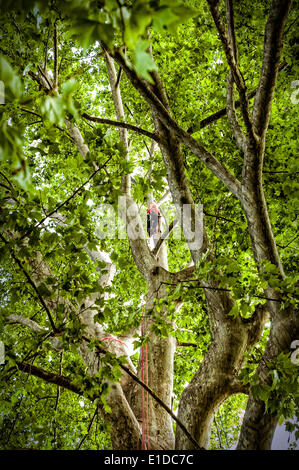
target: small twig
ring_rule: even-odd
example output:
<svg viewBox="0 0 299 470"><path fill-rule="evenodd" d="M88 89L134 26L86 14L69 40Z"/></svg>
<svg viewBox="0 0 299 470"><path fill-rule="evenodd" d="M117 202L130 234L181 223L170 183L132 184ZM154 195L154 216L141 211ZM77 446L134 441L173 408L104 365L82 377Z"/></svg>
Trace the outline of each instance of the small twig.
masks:
<svg viewBox="0 0 299 470"><path fill-rule="evenodd" d="M231 219L221 216L217 214L211 214L207 212L204 209L203 211L204 215L209 216L207 217L212 217L216 218L220 220L223 220L236 224L237 222Z"/></svg>
<svg viewBox="0 0 299 470"><path fill-rule="evenodd" d="M13 185L10 181L2 171L0 171L0 175L5 179L12 189L14 189Z"/></svg>
<svg viewBox="0 0 299 470"><path fill-rule="evenodd" d="M31 114L40 118L41 118L43 117L39 114L33 111L28 109L21 106L20 109L25 112Z"/></svg>
<svg viewBox="0 0 299 470"><path fill-rule="evenodd" d="M57 35L58 37L57 24L57 19L54 24L54 33L53 37L54 47L54 77L53 88L56 92L58 89L58 40Z"/></svg>
<svg viewBox="0 0 299 470"><path fill-rule="evenodd" d="M9 191L11 191L11 188L3 183L0 183L0 186L4 188Z"/></svg>
<svg viewBox="0 0 299 470"><path fill-rule="evenodd" d="M83 436L77 448L77 450L81 450L80 449L83 443L87 437L89 432L98 413L98 410L99 406L97 406L91 420L87 429L87 433Z"/></svg>
<svg viewBox="0 0 299 470"><path fill-rule="evenodd" d="M218 291L222 291L231 292L231 290L227 288L220 288L211 286L207 286L197 285L195 286L189 285L185 286L182 287L186 288L189 288L194 289L198 288ZM199 279L191 279L187 280L184 280L178 281L174 283L169 282L161 281L160 284L175 286L179 283L199 282L201 280ZM253 297L271 301L281 302L284 300L279 299L271 298L264 296L256 295L251 296Z"/></svg>
<svg viewBox="0 0 299 470"><path fill-rule="evenodd" d="M183 342L177 341L177 346L180 347L191 347L196 348L199 346L195 343L187 342Z"/></svg>
<svg viewBox="0 0 299 470"><path fill-rule="evenodd" d="M122 68L120 67L118 72L117 79L115 84L115 88L116 90L118 86L119 86L122 74Z"/></svg>
<svg viewBox="0 0 299 470"><path fill-rule="evenodd" d="M297 234L292 240L285 245L282 246L277 244L277 246L283 249L287 247L294 241L299 237L299 234Z"/></svg>

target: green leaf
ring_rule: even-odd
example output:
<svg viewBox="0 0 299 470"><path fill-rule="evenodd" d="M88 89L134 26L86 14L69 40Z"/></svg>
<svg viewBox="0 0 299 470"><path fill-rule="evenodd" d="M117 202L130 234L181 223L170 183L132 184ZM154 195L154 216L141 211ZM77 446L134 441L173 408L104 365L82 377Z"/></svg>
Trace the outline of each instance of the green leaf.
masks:
<svg viewBox="0 0 299 470"><path fill-rule="evenodd" d="M160 1L161 8L157 9L153 17L153 28L159 32L163 32L167 29L170 33L175 34L178 26L197 14L197 11L191 7L185 5L174 0L166 0L161 2Z"/></svg>
<svg viewBox="0 0 299 470"><path fill-rule="evenodd" d="M47 96L44 100L41 105L41 111L44 116L45 117L53 124L60 125L58 126L63 126L65 115L65 107L63 99L63 97L55 97Z"/></svg>
<svg viewBox="0 0 299 470"><path fill-rule="evenodd" d="M91 46L96 42L102 40L108 47L112 46L112 42L114 35L113 25L109 24L102 23L96 20L87 18L78 18L78 17L74 19L72 26L68 32L68 36L77 39L84 50Z"/></svg>
<svg viewBox="0 0 299 470"><path fill-rule="evenodd" d="M237 304L238 303L235 303L229 313L229 316L233 316L231 317L236 318L239 314L239 308Z"/></svg>
<svg viewBox="0 0 299 470"><path fill-rule="evenodd" d="M133 2L133 7L130 12L128 20L125 23L124 39L128 47L133 48L138 45L138 40L145 32L147 27L151 23L152 17L153 12L148 1L144 0L137 0Z"/></svg>
<svg viewBox="0 0 299 470"><path fill-rule="evenodd" d="M134 51L134 67L138 75L146 79L151 83L153 83L153 80L149 72L157 70L157 66L150 55L148 51L148 46L149 48L150 41L141 39L139 39L136 44Z"/></svg>
<svg viewBox="0 0 299 470"><path fill-rule="evenodd" d="M0 54L0 77L1 85L0 89L2 93L4 90L4 97L0 97L0 104L4 104L4 103L13 99L20 99L23 93L23 85L20 78L13 68L5 58Z"/></svg>
<svg viewBox="0 0 299 470"><path fill-rule="evenodd" d="M75 118L75 120L79 119L79 114L77 108L76 108L73 96L76 91L77 91L78 87L78 82L74 79L70 79L62 84L61 90L62 92L62 96L66 110Z"/></svg>

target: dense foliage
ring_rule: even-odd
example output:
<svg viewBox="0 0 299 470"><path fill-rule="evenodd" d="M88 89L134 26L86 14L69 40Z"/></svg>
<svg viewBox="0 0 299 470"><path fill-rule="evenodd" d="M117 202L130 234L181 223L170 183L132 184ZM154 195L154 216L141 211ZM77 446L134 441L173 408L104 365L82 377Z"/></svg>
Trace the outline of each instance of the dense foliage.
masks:
<svg viewBox="0 0 299 470"><path fill-rule="evenodd" d="M53 449L110 449L109 426L99 414L99 404L105 404L105 379L119 380L119 366L113 355L105 357L98 376L91 377L77 349L86 332L76 313L85 309L84 300L95 293L104 294L95 301L96 318L109 334L124 334L139 325L146 282L136 266L123 227L114 227L112 208L117 212L122 176L132 173L132 195L139 207L145 225L145 196L151 191L157 202L169 191L164 163L158 147L150 154L152 139L129 128L129 160L119 139L118 126L90 121L83 113L112 121L116 117L100 40L112 51L127 47L126 60L144 80L152 81L151 72L159 69L175 119L222 162L237 178L241 178L243 155L234 143L226 115L203 127L201 121L226 106L227 61L206 2L198 0L178 1L173 0L101 1L88 0L40 2L39 1L1 1L0 80L4 83L5 98L0 106L1 280L1 339L5 345L5 364L0 365L0 445L1 449L22 448ZM286 275L282 282L275 267L266 261L262 275L254 260L245 217L239 202L223 184L187 147L183 147L186 175L194 201L203 205L205 225L214 253L213 261L203 256L197 268L203 278L218 281L219 288L230 289L235 303L229 315L250 318L258 304L265 303L264 288L268 283L281 289L285 304L293 303L298 283L297 265L298 171L296 128L298 109L296 91L298 72L295 55L296 8L293 4L284 34L284 46L266 142L263 182L273 230ZM169 298L167 319L156 316L154 332L162 337L173 334L178 343L174 364L173 410L177 409L181 394L199 367L212 341L204 290L187 282L178 285ZM278 414L281 422L292 419L298 412L298 368L290 359L290 353L281 355L270 365L273 382L268 386L261 385L256 374L268 337L270 326L268 322L259 341L246 355L240 378L266 405L266 409ZM240 67L249 92L258 85L263 49L264 28L270 4L268 0L251 2L235 1L235 24ZM223 403L215 415L210 445L212 449L231 448L236 444L247 399L246 394L237 394ZM148 105L123 72L119 77L126 122L154 133L152 118ZM85 390L81 396L17 369L21 361L64 376ZM167 241L169 271L175 272L188 266L190 253L176 226ZM58 336L63 343L63 351L54 351L47 330L35 331L12 320L10 315L18 315L32 320L45 329L51 327L44 303L52 306ZM112 284L104 289L99 282L106 269L105 263L92 260L86 250L99 248L109 254L117 269ZM65 123L66 118L77 125L90 151L85 158L80 154ZM49 267L49 273L37 287L32 281L33 259L42 259ZM174 204L169 200L160 204L169 224L175 216ZM49 94L42 85L48 76L55 85ZM185 300L179 311L174 308L174 300ZM139 356L137 348L131 360L137 365ZM141 345L140 335L135 335L135 346ZM58 208L61 219L50 217ZM97 391L100 398L89 400ZM153 57L147 52L151 42Z"/></svg>

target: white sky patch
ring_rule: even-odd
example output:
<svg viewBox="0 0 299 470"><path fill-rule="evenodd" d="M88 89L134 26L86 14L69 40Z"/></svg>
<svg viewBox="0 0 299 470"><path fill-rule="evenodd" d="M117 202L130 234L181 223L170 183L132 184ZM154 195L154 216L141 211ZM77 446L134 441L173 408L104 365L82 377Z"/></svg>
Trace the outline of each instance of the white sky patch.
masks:
<svg viewBox="0 0 299 470"><path fill-rule="evenodd" d="M31 142L31 147L36 147L41 143L41 139L36 139Z"/></svg>
<svg viewBox="0 0 299 470"><path fill-rule="evenodd" d="M212 68L215 69L218 64L223 64L223 60L219 57L217 58L215 58L213 63L212 64Z"/></svg>
<svg viewBox="0 0 299 470"><path fill-rule="evenodd" d="M289 445L293 442L296 442L298 447L299 440L295 438L295 431L292 433L287 432L284 424L277 426L273 437L271 448L271 450L288 450ZM294 420L292 421L295 421L295 417Z"/></svg>
<svg viewBox="0 0 299 470"><path fill-rule="evenodd" d="M99 89L95 88L93 90L88 93L90 94L92 99L94 100L95 99L98 92L98 90Z"/></svg>

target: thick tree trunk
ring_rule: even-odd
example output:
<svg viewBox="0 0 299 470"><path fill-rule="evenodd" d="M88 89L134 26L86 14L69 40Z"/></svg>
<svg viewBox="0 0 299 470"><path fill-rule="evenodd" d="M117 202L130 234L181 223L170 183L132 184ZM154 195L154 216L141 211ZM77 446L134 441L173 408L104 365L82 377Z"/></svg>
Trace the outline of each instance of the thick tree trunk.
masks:
<svg viewBox="0 0 299 470"><path fill-rule="evenodd" d="M285 276L275 241L269 217L261 180L261 170L263 154L261 150L255 154L249 155L248 161L257 163L244 169L247 176L246 184L243 188L243 195L242 204L247 219L253 254L259 270L262 271L261 261L269 261L278 268L278 275L282 280ZM270 384L272 379L268 364L280 354L289 352L292 341L299 337L299 316L293 307L283 308L281 292L269 286L265 290L265 296L269 299L267 303L271 320L271 330L263 358L258 368L258 372L261 383ZM270 449L272 440L277 422L277 417L265 412L265 403L250 394L243 422L238 445L238 449Z"/></svg>
<svg viewBox="0 0 299 470"><path fill-rule="evenodd" d="M255 149L256 154L247 158L253 163L252 168L244 168L243 172L246 177L245 183L242 187L241 203L247 220L248 231L251 239L251 245L256 263L266 260L277 266L282 277L284 277L284 273L275 241L263 189L262 176L263 149Z"/></svg>
<svg viewBox="0 0 299 470"><path fill-rule="evenodd" d="M275 416L265 412L265 404L263 401L253 397L250 393L246 410L242 425L238 446L238 450L269 450L271 445L278 419L276 414ZM281 310L272 320L271 330L270 335L263 358L258 368L258 372L261 383L267 384L271 384L273 378L270 374L271 366L271 361L277 357L279 353L289 353L291 342L299 337L299 315L291 309L286 310Z"/></svg>
<svg viewBox="0 0 299 470"><path fill-rule="evenodd" d="M189 431L195 438L201 447L208 449L212 422L216 410L223 401L238 390L235 386L237 382L237 377L241 367L244 358L244 354L248 347L249 343L249 339L248 330L239 317L235 320L227 318L227 321L222 324L221 328L217 328L215 337L198 371L181 396L178 415L179 419L186 425ZM177 430L176 443L176 449L183 449L190 450L194 449L192 445L179 430Z"/></svg>
<svg viewBox="0 0 299 470"><path fill-rule="evenodd" d="M154 301L167 300L167 293L165 289L165 285L161 284L163 272L159 276L159 267L152 272L148 286L148 291L146 297L146 310L143 311L143 317L141 325L141 334L149 336L149 341L140 352L139 356L138 375L167 406L171 409L171 402L173 387L173 370L175 347L176 342L174 337L170 334L166 337L159 337L152 329L157 321L156 316L160 317L162 321L167 321L167 313L164 306L159 313L155 308ZM137 384L132 384L131 390L128 394L128 400L140 424L141 428L144 427L145 439L144 446L148 449L174 449L174 435L172 423L172 419L166 411L149 395ZM167 268L167 253L163 253L165 255L161 257L164 261L163 269ZM161 251L166 251L165 244Z"/></svg>
<svg viewBox="0 0 299 470"><path fill-rule="evenodd" d="M161 338L156 333L150 333L150 341L147 346L148 360L148 364L144 360L144 365L148 370L148 377L149 385L159 398L170 408L173 389L173 368L176 339L170 334L166 337ZM162 408L149 395L148 400L148 411L149 433L162 449L174 449L174 435L172 423L172 419L166 411ZM150 315L147 316L147 331L150 331L156 322L153 313L161 315L162 321L168 321L164 307L159 313L151 309L152 305L150 300L154 294L158 302L161 299L167 300L167 295L163 288L160 284L158 279L150 285L149 296L149 304L148 304ZM159 294L155 294L159 287Z"/></svg>

